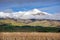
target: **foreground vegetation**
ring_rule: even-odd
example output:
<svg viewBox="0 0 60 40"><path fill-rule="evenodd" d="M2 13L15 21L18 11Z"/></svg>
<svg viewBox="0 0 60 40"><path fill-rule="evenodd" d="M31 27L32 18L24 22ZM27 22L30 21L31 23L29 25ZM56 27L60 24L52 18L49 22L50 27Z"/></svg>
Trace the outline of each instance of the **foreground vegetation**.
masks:
<svg viewBox="0 0 60 40"><path fill-rule="evenodd" d="M1 34L0 32L0 40L60 40L60 33L44 33L32 32L8 32L10 33L6 32L2 32Z"/></svg>
<svg viewBox="0 0 60 40"><path fill-rule="evenodd" d="M7 24L3 24L5 25L0 25L0 32L60 32L60 28L58 27L49 27L37 26L15 26Z"/></svg>

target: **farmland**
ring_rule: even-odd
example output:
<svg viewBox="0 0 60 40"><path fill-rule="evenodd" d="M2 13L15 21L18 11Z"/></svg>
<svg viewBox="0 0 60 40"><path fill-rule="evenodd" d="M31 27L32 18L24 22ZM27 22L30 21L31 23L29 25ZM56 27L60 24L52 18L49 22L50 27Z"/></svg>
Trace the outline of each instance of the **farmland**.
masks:
<svg viewBox="0 0 60 40"><path fill-rule="evenodd" d="M60 40L60 33L49 33L37 32L0 32L0 40Z"/></svg>

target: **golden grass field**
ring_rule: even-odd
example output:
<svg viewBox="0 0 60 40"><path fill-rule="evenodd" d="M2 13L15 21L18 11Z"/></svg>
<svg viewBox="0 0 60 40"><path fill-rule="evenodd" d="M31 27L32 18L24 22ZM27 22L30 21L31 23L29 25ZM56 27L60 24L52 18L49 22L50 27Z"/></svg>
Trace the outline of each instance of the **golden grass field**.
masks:
<svg viewBox="0 0 60 40"><path fill-rule="evenodd" d="M60 40L60 33L48 33L36 32L9 32L11 33L7 32L1 32L0 35L0 40Z"/></svg>

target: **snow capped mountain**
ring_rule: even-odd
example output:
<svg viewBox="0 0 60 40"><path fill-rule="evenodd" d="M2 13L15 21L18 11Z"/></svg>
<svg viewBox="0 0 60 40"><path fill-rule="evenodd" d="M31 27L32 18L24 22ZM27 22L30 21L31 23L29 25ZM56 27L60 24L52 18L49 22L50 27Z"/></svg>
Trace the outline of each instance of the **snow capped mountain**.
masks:
<svg viewBox="0 0 60 40"><path fill-rule="evenodd" d="M59 15L57 19L57 16L56 16L52 14L46 13L48 12L43 12L37 9L33 9L33 10L24 11L14 12L6 13L4 12L0 12L0 18L8 18L21 19L53 19L58 20L59 19L60 20L59 16L60 17Z"/></svg>
<svg viewBox="0 0 60 40"><path fill-rule="evenodd" d="M34 10L30 10L26 12L23 16L23 17L20 18L29 19L52 19L53 15L46 12L43 12L37 9L32 9Z"/></svg>
<svg viewBox="0 0 60 40"><path fill-rule="evenodd" d="M34 10L30 10L25 13L25 15L41 15L39 14L43 15L47 15L45 14L50 15L48 13L44 12L41 11L37 9L32 9Z"/></svg>
<svg viewBox="0 0 60 40"><path fill-rule="evenodd" d="M43 17L44 16L48 16L52 15L45 12L43 12L37 9L32 9L34 10L30 10L24 13L24 15L20 18L23 19L39 19Z"/></svg>

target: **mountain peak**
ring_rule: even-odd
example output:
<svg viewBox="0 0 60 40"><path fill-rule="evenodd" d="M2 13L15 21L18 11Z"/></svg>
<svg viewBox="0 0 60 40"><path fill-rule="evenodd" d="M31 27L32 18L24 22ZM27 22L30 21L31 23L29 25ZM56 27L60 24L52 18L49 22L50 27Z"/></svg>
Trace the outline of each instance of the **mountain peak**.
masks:
<svg viewBox="0 0 60 40"><path fill-rule="evenodd" d="M41 11L37 9L33 9L34 12L41 12Z"/></svg>
<svg viewBox="0 0 60 40"><path fill-rule="evenodd" d="M39 9L34 9L30 11L33 12L29 14L36 15L49 15L49 13L40 11Z"/></svg>

